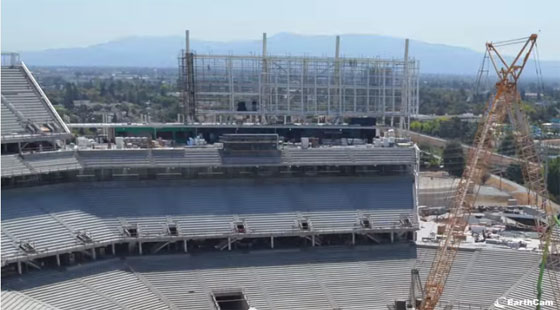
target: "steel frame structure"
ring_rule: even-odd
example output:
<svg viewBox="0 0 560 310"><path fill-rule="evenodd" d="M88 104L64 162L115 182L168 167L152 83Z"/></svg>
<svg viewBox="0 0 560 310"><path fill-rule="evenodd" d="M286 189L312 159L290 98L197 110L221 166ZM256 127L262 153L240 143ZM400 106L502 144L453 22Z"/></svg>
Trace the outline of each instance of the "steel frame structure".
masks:
<svg viewBox="0 0 560 310"><path fill-rule="evenodd" d="M349 117L369 117L376 118L378 123L404 128L408 128L410 117L418 113L418 92L419 62L413 59L408 59L408 41L405 42L405 59L355 58L347 58L339 57L340 41L337 36L335 57L316 57L276 56L268 55L266 49L266 34L263 34L263 55L201 55L190 52L187 33L187 49L182 51L179 59L180 73L179 82L183 96L183 102L188 121L195 122L230 123L291 124L297 123L308 124L316 123L335 124L344 124Z"/></svg>

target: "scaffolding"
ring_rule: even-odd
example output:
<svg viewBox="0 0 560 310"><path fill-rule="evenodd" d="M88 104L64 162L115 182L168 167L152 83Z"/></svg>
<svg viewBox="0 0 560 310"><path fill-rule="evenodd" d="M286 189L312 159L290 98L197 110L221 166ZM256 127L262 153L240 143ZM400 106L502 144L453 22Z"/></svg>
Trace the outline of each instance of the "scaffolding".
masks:
<svg viewBox="0 0 560 310"><path fill-rule="evenodd" d="M190 50L188 32L186 49L182 50L179 59L179 81L187 122L193 122L226 124L237 123L279 124L345 124L352 118L370 117L376 119L378 124L408 129L410 117L418 113L418 90L419 62L408 58L408 40L406 40L404 59L356 58L339 57L340 39L336 39L335 57L315 57L275 56L267 54L266 34L263 34L262 55L207 55L197 54Z"/></svg>

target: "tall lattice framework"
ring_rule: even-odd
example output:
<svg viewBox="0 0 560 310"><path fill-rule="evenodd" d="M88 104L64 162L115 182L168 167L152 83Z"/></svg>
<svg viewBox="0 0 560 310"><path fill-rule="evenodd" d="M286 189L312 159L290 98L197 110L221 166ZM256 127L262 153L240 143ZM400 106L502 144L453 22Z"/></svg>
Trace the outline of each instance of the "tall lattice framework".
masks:
<svg viewBox="0 0 560 310"><path fill-rule="evenodd" d="M418 84L419 62L408 58L408 52L405 53L405 59L347 58L339 56L339 39L337 38L337 51L334 57L317 57L275 56L267 54L266 35L263 35L263 50L261 55L205 55L193 53L187 46L187 52L182 52L180 59L180 84L188 118L196 119L201 122L228 123L245 122L267 124L321 123L340 124L350 117L371 117L377 119L378 124L385 123L390 126L408 128L410 116L418 113Z"/></svg>

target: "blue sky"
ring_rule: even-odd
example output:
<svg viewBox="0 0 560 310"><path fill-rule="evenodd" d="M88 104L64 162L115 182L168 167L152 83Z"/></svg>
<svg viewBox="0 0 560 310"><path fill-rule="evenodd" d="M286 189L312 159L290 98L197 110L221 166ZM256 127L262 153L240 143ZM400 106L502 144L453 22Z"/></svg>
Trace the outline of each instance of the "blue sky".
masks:
<svg viewBox="0 0 560 310"><path fill-rule="evenodd" d="M270 35L281 32L292 32L302 34L326 34L330 35L350 33L375 34L410 38L429 42L460 46L482 51L486 41L516 38L540 31L539 48L541 59L560 60L560 0L533 1L525 0L470 0L466 1L438 0L386 0L382 1L368 0L278 0L274 1L260 0L50 0L3 0L1 10L1 35L2 51L20 51L87 46L129 36L156 35L183 35L185 29L190 29L192 38L223 41L243 39L260 39L262 32L266 32Z"/></svg>

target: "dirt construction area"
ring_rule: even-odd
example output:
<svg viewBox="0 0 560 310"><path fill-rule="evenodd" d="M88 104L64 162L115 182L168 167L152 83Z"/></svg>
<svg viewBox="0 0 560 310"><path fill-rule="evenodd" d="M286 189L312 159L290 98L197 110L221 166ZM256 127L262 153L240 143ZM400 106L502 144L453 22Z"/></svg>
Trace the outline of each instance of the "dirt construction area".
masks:
<svg viewBox="0 0 560 310"><path fill-rule="evenodd" d="M485 184L480 187L479 193L476 201L476 205L493 206L504 206L512 203L519 205L535 204L536 197L533 193L529 193L525 187L514 182L492 174ZM418 197L420 206L448 206L455 190L458 180L459 179L451 177L445 172L438 171L436 172L421 172L420 176ZM560 210L560 205L550 202L556 210ZM510 200L515 198L515 202ZM531 202L528 198L531 197Z"/></svg>

